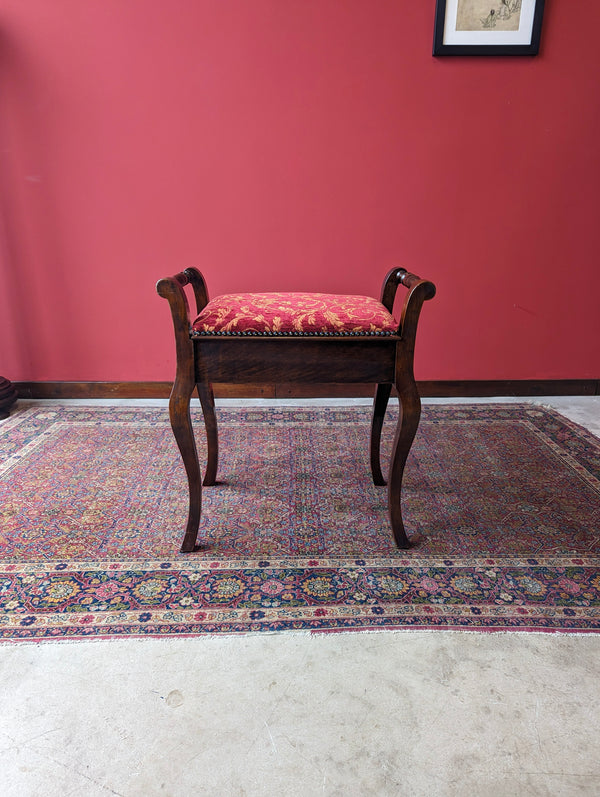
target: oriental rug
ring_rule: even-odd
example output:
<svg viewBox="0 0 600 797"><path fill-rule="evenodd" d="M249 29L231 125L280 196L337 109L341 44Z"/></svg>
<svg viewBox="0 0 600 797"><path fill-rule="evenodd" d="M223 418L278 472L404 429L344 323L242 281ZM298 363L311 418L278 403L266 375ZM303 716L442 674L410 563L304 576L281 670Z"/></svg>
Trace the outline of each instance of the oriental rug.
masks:
<svg viewBox="0 0 600 797"><path fill-rule="evenodd" d="M589 632L600 631L600 439L555 412L533 405L426 405L405 473L403 504L407 532L423 534L421 545L405 552L395 549L388 522L386 489L372 485L368 463L369 407L219 408L220 454L219 485L203 489L202 549L189 555L178 553L187 514L187 483L165 409L141 407L24 406L0 424L0 638L4 640L82 639L133 636L193 636L219 633L388 629L461 629ZM383 434L384 456L390 451L397 409L390 407ZM200 408L193 410L201 457L205 449Z"/></svg>

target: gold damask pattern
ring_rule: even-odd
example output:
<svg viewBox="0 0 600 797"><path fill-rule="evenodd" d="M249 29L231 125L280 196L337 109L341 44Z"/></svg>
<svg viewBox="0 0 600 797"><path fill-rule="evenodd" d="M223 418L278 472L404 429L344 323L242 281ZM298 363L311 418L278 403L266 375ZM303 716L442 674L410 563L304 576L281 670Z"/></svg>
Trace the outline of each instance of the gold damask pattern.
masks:
<svg viewBox="0 0 600 797"><path fill-rule="evenodd" d="M210 301L195 321L192 328L192 335L388 335L397 332L398 325L384 306L374 298L365 296L294 292L278 293L247 293L223 295Z"/></svg>

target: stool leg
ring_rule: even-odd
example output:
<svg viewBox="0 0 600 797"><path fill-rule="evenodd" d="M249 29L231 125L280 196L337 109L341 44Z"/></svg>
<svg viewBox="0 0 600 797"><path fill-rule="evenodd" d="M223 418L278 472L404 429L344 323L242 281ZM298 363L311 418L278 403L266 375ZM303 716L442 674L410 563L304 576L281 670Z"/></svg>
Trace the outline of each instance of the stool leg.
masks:
<svg viewBox="0 0 600 797"><path fill-rule="evenodd" d="M196 386L203 412L207 441L207 463L206 470L203 482L203 486L210 486L215 485L218 465L218 432L213 390L211 384L207 382L199 382Z"/></svg>
<svg viewBox="0 0 600 797"><path fill-rule="evenodd" d="M391 390L391 384L378 384L376 390L373 407L370 442L370 462L373 481L376 486L386 486L386 482L381 471L380 458L380 445L382 428L386 410Z"/></svg>
<svg viewBox="0 0 600 797"><path fill-rule="evenodd" d="M169 410L171 425L184 465L188 479L189 497L189 510L186 530L180 552L190 552L194 550L200 521L201 509L201 476L193 429L190 414L190 400L194 387L193 381L177 378L173 387L169 403Z"/></svg>
<svg viewBox="0 0 600 797"><path fill-rule="evenodd" d="M413 535L410 540L406 535L402 518L401 497L402 480L406 461L418 427L421 411L421 403L414 378L409 378L396 385L399 397L400 409L391 458L388 493L389 497L389 512L392 529L397 546L404 549L412 547L420 541L420 535Z"/></svg>

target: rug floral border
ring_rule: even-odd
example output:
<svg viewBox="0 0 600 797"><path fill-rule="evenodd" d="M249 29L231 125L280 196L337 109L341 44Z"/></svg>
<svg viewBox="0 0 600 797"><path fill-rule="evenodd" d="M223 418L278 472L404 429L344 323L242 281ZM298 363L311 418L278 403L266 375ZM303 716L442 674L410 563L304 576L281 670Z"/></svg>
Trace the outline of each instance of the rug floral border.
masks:
<svg viewBox="0 0 600 797"><path fill-rule="evenodd" d="M568 560L484 560L465 562L450 560L425 563L413 560L311 560L307 561L207 562L185 567L171 562L124 562L92 567L89 563L57 563L49 570L33 564L3 566L0 578L5 594L5 613L0 616L0 639L36 639L61 637L150 636L302 630L461 628L497 630L600 631L600 559L582 561L579 557ZM27 603L28 613L11 613L11 601L21 608ZM78 598L69 611L57 607Z"/></svg>

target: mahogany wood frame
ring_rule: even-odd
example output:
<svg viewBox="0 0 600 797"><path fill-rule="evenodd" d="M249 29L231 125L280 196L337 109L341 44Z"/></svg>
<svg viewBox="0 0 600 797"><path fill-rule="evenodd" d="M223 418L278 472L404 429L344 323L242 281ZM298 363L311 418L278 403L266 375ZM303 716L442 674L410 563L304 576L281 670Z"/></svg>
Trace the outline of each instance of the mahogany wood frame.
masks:
<svg viewBox="0 0 600 797"><path fill-rule="evenodd" d="M413 370L415 342L418 320L424 301L432 299L436 290L434 284L400 268L391 269L384 280L380 300L391 313L398 285L408 288L397 333L389 336L326 337L216 336L192 337L190 309L184 287L190 285L194 293L197 315L208 304L208 293L203 275L193 267L183 272L159 281L156 287L158 294L169 301L174 326L177 366L176 376L169 402L170 422L186 470L189 492L189 513L181 551L188 552L195 550L201 514L202 485L215 485L218 462L218 434L212 383L377 383L371 426L370 459L373 480L376 485L386 485L380 464L380 438L385 413L393 385L398 393L400 409L389 469L388 499L390 523L397 547L408 548L417 542L417 536L407 537L402 519L401 490L404 467L419 424L421 405ZM202 480L190 413L190 400L196 389L203 411L207 440L207 462L205 474Z"/></svg>

